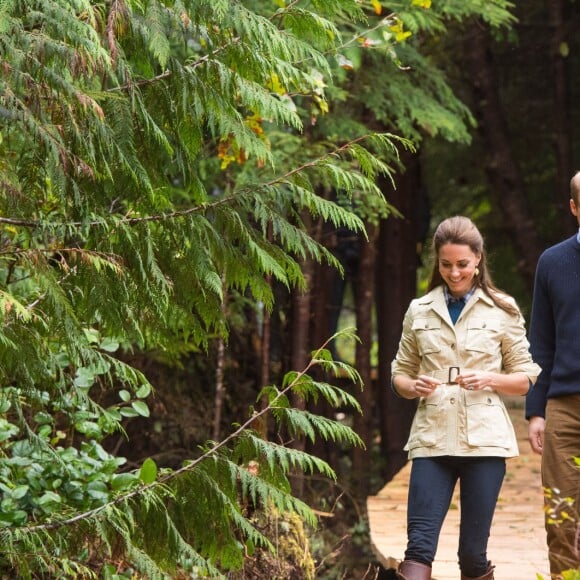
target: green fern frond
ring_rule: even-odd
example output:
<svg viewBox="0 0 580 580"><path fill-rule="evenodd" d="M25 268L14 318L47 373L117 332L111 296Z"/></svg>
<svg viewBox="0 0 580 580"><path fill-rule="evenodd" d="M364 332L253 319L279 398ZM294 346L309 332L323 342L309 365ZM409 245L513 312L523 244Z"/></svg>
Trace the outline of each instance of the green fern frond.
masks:
<svg viewBox="0 0 580 580"><path fill-rule="evenodd" d="M359 446L364 448L364 443L356 433L349 427L331 419L325 417L314 415L306 411L290 408L282 410L279 417L281 417L291 433L297 436L306 436L312 441L316 440L317 435L320 435L324 440L338 443L342 443L352 446Z"/></svg>
<svg viewBox="0 0 580 580"><path fill-rule="evenodd" d="M360 414L362 411L360 404L356 398L344 390L327 383L316 381L311 389L324 398L328 404L335 408L345 407L346 408L351 408ZM314 398L315 402L319 396L315 396Z"/></svg>
<svg viewBox="0 0 580 580"><path fill-rule="evenodd" d="M297 515L307 524L314 527L317 522L316 515L308 505L288 492L283 490L276 484L271 483L267 472L269 465L264 465L259 468L258 475L251 474L245 467L240 470L240 476L241 494L244 499L250 498L254 507L273 506L282 513L292 513ZM271 547L270 542L266 538L262 538L262 544L266 547ZM332 480L335 477L329 475Z"/></svg>
<svg viewBox="0 0 580 580"><path fill-rule="evenodd" d="M300 450L287 447L264 440L251 431L247 431L237 440L233 452L233 459L239 463L248 463L255 460L262 466L267 465L269 481L283 488L285 492L290 493L290 488L284 476L292 469L299 469L304 472L313 473L317 472L332 479L336 477L331 467L324 461ZM281 470L282 480L274 476L277 469ZM262 501L267 496L262 496Z"/></svg>
<svg viewBox="0 0 580 580"><path fill-rule="evenodd" d="M294 4L291 8L283 12L283 24L286 29L305 39L323 53L324 52L335 46L340 38L341 34L336 26L329 20L309 10L304 10Z"/></svg>
<svg viewBox="0 0 580 580"><path fill-rule="evenodd" d="M132 544L129 546L127 555L144 577L153 580L164 580L168 577L163 569L150 557L148 553Z"/></svg>
<svg viewBox="0 0 580 580"><path fill-rule="evenodd" d="M16 318L26 322L31 319L32 314L29 308L18 300L13 294L0 290L0 312L4 313L11 312Z"/></svg>
<svg viewBox="0 0 580 580"><path fill-rule="evenodd" d="M167 34L167 23L164 15L166 8L156 3L149 3L146 8L145 21L148 31L148 40L150 49L155 58L158 62L161 70L164 70L171 55L171 46Z"/></svg>

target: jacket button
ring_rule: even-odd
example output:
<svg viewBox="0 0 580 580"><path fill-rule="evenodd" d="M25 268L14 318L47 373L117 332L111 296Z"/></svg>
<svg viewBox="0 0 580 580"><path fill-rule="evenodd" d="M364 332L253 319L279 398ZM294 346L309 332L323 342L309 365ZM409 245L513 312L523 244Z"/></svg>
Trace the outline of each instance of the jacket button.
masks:
<svg viewBox="0 0 580 580"><path fill-rule="evenodd" d="M454 404L455 402L455 398L451 398L450 401L451 404Z"/></svg>
<svg viewBox="0 0 580 580"><path fill-rule="evenodd" d="M490 404L492 403L491 398L487 398L487 403Z"/></svg>
<svg viewBox="0 0 580 580"><path fill-rule="evenodd" d="M455 350L456 346L455 343L452 343L450 346L451 349L454 350Z"/></svg>

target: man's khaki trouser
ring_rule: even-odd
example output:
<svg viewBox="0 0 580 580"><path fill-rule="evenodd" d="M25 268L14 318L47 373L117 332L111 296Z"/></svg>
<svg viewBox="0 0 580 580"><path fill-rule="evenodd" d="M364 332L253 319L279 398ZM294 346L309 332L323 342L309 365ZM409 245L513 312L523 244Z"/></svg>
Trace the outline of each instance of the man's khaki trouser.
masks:
<svg viewBox="0 0 580 580"><path fill-rule="evenodd" d="M557 576L564 570L577 569L580 564L580 466L575 464L574 458L580 458L580 394L562 397L548 400L546 411L546 418L542 459L542 479L545 495L547 541L548 545L551 574ZM566 498L571 498L574 503L565 502Z"/></svg>

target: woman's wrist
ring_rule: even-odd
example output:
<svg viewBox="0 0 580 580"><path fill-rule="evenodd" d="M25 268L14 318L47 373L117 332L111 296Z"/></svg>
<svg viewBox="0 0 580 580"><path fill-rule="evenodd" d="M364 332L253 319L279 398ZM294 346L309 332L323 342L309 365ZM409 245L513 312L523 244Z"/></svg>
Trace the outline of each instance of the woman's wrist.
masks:
<svg viewBox="0 0 580 580"><path fill-rule="evenodd" d="M420 397L414 388L415 380L407 376L398 375L393 378L392 382L394 389L399 396L406 399L414 399Z"/></svg>

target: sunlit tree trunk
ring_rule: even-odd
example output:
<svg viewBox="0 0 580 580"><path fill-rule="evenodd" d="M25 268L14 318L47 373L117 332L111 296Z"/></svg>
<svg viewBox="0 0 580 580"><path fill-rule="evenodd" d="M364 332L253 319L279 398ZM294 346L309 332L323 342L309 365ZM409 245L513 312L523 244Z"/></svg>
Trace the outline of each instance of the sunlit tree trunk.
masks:
<svg viewBox="0 0 580 580"><path fill-rule="evenodd" d="M221 335L218 339L216 362L216 371L213 424L212 435L214 441L218 441L220 437L220 429L222 417L223 404L226 393L226 388L224 375L225 357L225 339ZM222 305L222 312L226 312L228 303L227 298L228 296L227 291L224 287L224 297Z"/></svg>
<svg viewBox="0 0 580 580"><path fill-rule="evenodd" d="M260 365L259 374L259 382L258 387L261 388L271 384L272 342L272 331L271 316L267 309L263 307L262 316L259 326L260 336L259 347L260 351L259 356ZM269 429L271 421L269 416L265 416L256 426L263 438L268 438ZM268 404L267 397L262 397L260 404L261 409L265 409ZM272 277L267 275L266 279L268 284L272 285Z"/></svg>

